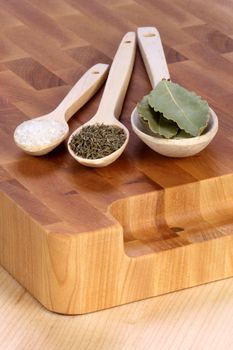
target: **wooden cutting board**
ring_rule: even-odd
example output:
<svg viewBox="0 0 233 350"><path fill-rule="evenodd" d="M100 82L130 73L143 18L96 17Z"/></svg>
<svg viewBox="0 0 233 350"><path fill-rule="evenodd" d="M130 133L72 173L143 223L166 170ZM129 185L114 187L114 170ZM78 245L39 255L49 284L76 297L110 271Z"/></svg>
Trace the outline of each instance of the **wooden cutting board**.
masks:
<svg viewBox="0 0 233 350"><path fill-rule="evenodd" d="M186 11L186 0L178 0L180 7L173 8L169 1L148 1L110 2L54 1L1 0L0 19L1 23L0 80L0 263L37 299L49 310L66 314L80 314L114 306L228 277L233 275L233 118L233 41L223 24L216 30L213 25L201 19L206 5L201 4L202 12L198 12L198 4ZM218 114L220 127L217 136L207 149L195 156L185 159L171 159L156 154L140 141L132 132L130 124L130 115L137 101L151 89L141 58L137 55L134 71L126 98L121 120L130 129L130 142L124 154L113 164L105 168L91 169L81 166L69 156L65 143L47 156L34 158L22 153L13 143L13 132L16 126L25 119L45 114L52 110L86 69L97 62L110 63L124 32L148 25L157 25L163 40L172 79L204 97ZM95 114L101 95L101 91L69 122L71 131Z"/></svg>

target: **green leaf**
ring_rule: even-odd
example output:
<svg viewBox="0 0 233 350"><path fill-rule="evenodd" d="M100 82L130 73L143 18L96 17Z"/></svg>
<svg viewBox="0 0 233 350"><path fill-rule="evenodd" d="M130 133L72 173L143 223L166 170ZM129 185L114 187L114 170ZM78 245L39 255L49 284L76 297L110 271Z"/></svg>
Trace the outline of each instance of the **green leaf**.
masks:
<svg viewBox="0 0 233 350"><path fill-rule="evenodd" d="M177 134L178 130L178 126L172 121L168 120L163 117L161 113L157 112L156 112L149 106L148 101L148 95L144 96L140 103L138 103L137 108L138 113L142 121L148 123L149 128L152 132L160 135L166 138L170 138L175 136Z"/></svg>
<svg viewBox="0 0 233 350"><path fill-rule="evenodd" d="M166 138L170 138L174 137L177 133L179 129L177 125L177 124L170 120L168 120L165 118L164 118L162 114L160 114L159 119L159 128L158 133Z"/></svg>
<svg viewBox="0 0 233 350"><path fill-rule="evenodd" d="M157 113L149 106L148 101L148 95L147 95L143 97L143 98L137 105L137 110L139 115L144 122L148 122L150 127L153 132L157 133L158 131L159 126L158 123L158 117L160 114L161 113Z"/></svg>
<svg viewBox="0 0 233 350"><path fill-rule="evenodd" d="M174 139L182 139L189 138L193 137L191 134L187 133L183 130L179 129L178 133L176 134L178 135L175 135Z"/></svg>
<svg viewBox="0 0 233 350"><path fill-rule="evenodd" d="M207 125L209 118L209 107L207 102L203 100L193 92L191 92L180 86L179 85L166 80L162 80L156 87L155 89L150 92L148 99L149 104L154 110L154 111L162 113L164 118L174 121L179 127L179 128L192 135L192 136L196 136L200 135Z"/></svg>

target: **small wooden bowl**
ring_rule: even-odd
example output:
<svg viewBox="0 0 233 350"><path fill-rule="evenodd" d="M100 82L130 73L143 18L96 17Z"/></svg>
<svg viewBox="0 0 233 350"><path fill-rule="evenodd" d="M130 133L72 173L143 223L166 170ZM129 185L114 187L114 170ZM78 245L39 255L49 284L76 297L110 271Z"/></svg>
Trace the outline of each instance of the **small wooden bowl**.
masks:
<svg viewBox="0 0 233 350"><path fill-rule="evenodd" d="M210 108L210 119L207 128L201 136L193 137L185 139L165 139L158 135L152 133L152 132L146 124L142 122L138 115L136 107L131 116L131 122L133 130L142 141L150 147L150 148L158 153L168 157L178 157L178 158L191 156L196 154L200 152L207 147L212 140L216 134L218 130L218 119L216 113Z"/></svg>

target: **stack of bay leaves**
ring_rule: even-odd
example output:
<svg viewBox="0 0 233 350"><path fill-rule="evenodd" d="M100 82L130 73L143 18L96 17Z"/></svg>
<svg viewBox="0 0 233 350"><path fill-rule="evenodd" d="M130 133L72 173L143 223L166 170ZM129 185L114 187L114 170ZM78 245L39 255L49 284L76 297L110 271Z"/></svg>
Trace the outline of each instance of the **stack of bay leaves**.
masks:
<svg viewBox="0 0 233 350"><path fill-rule="evenodd" d="M168 139L179 139L195 137L203 134L208 124L210 116L210 110L207 102L193 92L187 90L179 85L167 80L162 80L155 88L138 103L137 108L138 114L142 122L147 124L149 128L155 136L159 136Z"/></svg>

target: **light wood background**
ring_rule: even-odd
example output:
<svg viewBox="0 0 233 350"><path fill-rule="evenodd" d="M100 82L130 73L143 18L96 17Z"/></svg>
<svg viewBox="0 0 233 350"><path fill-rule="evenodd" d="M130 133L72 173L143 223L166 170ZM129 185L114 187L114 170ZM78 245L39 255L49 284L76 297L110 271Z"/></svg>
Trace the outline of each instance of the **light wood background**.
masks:
<svg viewBox="0 0 233 350"><path fill-rule="evenodd" d="M218 136L209 149L191 161L173 161L174 176L169 176L170 162L148 150L133 136L127 152L130 157L137 146L136 159L145 151L150 162L138 163L137 188L138 193L157 187L166 187L199 180L232 172L233 163L228 161L232 156L233 64L233 1L204 0L134 0L103 1L53 0L0 0L0 131L1 143L0 154L2 163L7 170L13 160L20 155L22 164L29 158L22 156L12 143L12 129L26 117L35 116L49 112L61 99L84 71L97 62L109 63L124 32L146 25L157 26L161 33L172 78L179 83L207 98L221 118ZM1 268L0 273L0 349L161 349L233 349L233 279L226 280L84 316L66 317L49 313ZM121 120L129 127L128 117L137 100L151 88L139 56L137 55L135 70ZM128 162L119 184L121 192L128 196L135 191L131 183L132 166ZM70 124L73 129L90 117L98 105L99 94L93 104L84 108L79 118ZM111 178L111 172L104 170L99 174ZM55 163L60 157L61 148L54 156ZM71 164L62 157L64 168ZM112 170L119 169L120 165L114 165ZM109 198L103 198L104 204ZM7 114L8 123L4 122ZM151 159L156 159L152 166Z"/></svg>
<svg viewBox="0 0 233 350"><path fill-rule="evenodd" d="M233 349L233 279L228 279L145 300L98 312L79 316L64 316L53 314L46 310L29 295L23 288L2 269L0 269L0 350L39 350L43 349L50 350L153 350L228 350Z"/></svg>

